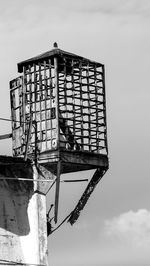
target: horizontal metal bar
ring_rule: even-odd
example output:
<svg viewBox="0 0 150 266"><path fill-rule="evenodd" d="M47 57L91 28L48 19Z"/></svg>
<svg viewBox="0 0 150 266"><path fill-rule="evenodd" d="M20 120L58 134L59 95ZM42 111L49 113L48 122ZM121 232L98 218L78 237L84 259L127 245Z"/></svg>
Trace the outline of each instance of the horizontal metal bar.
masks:
<svg viewBox="0 0 150 266"><path fill-rule="evenodd" d="M88 181L88 179L78 179L76 180L64 180L61 182L71 182L69 183L74 182L81 182Z"/></svg>
<svg viewBox="0 0 150 266"><path fill-rule="evenodd" d="M36 179L36 180L28 178L21 178L7 177L0 177L0 180L8 180L23 181L38 182L48 182L52 183L56 181L47 179ZM59 181L62 183L65 182L63 183L67 182L69 183L70 182L81 182L88 181L88 179L80 179L76 180L63 180Z"/></svg>
<svg viewBox="0 0 150 266"><path fill-rule="evenodd" d="M12 133L7 134L1 135L0 136L0 140L7 139L12 137Z"/></svg>
<svg viewBox="0 0 150 266"><path fill-rule="evenodd" d="M36 179L36 180L29 178L21 178L7 177L0 177L0 180L10 180L19 181L23 181L38 182L48 182L52 183L53 181L54 180L44 179Z"/></svg>

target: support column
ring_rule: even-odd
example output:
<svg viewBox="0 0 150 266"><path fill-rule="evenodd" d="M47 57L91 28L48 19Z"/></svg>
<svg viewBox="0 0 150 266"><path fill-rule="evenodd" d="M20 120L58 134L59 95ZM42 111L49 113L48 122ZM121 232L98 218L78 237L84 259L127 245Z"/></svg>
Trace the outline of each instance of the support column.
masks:
<svg viewBox="0 0 150 266"><path fill-rule="evenodd" d="M20 165L16 165L15 163L8 166L0 166L0 178L4 178L4 180L0 180L0 263L12 262L32 264L48 265L47 235L46 212L46 197L45 192L50 184L46 182L33 182L29 181L7 180L7 177L18 178L32 178L36 180L40 178L44 178L40 171L39 172L35 166L28 165L25 163ZM52 177L51 172L48 176Z"/></svg>

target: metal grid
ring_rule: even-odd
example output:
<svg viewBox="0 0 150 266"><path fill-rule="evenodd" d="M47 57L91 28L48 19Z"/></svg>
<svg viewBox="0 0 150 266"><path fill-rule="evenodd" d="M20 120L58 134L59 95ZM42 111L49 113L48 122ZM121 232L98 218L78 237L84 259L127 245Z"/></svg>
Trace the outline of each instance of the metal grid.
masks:
<svg viewBox="0 0 150 266"><path fill-rule="evenodd" d="M41 152L46 150L50 150L56 147L56 111L55 78L54 67L51 63L50 59L47 64L46 60L41 64L25 67L23 71L23 77L19 77L19 78L10 82L11 94L11 98L12 120L17 122L12 122L13 134L13 141L14 145L13 147L14 155L16 156L24 154L25 152L29 129L30 121L33 121L31 129L30 146L29 144L28 154L34 154L36 149L36 152Z"/></svg>
<svg viewBox="0 0 150 266"><path fill-rule="evenodd" d="M61 64L61 68L63 69L59 74L58 81L59 79L59 105L60 137L60 143L64 143L66 149L71 149L99 153L107 154L107 145L106 122L105 88L104 79L105 81L104 72L104 65L97 65L92 63L79 60L73 60L67 58L63 58L63 62Z"/></svg>
<svg viewBox="0 0 150 266"><path fill-rule="evenodd" d="M13 150L14 156L19 156L25 154L26 150L26 144L30 137L29 144L27 153L33 157L35 154L57 149L66 150L75 150L79 151L103 154L107 154L106 112L105 97L105 87L104 66L90 61L63 56L50 59L45 59L44 61L24 66L22 76L10 82L10 92L11 100L13 139ZM28 134L31 126L31 135Z"/></svg>

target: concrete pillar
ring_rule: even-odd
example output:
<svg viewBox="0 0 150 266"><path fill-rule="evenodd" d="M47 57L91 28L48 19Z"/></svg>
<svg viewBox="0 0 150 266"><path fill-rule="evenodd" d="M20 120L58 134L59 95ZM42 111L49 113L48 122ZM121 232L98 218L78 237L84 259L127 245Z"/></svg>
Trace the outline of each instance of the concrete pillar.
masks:
<svg viewBox="0 0 150 266"><path fill-rule="evenodd" d="M7 180L7 177L15 177L16 179L21 177L26 178L32 178L36 180L39 178L44 178L37 170L35 166L22 162L16 163L14 158L12 158L12 163L5 164L1 163L1 157L0 160L0 178L4 178L4 180L0 180L0 262L6 261L26 263L30 265L37 264L48 265L47 237L46 216L46 199L45 192L50 184L46 182L35 182Z"/></svg>

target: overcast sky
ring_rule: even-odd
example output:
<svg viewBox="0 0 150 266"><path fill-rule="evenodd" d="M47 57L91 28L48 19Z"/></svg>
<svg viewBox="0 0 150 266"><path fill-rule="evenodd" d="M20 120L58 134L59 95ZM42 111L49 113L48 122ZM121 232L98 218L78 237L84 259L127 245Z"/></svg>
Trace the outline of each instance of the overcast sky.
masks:
<svg viewBox="0 0 150 266"><path fill-rule="evenodd" d="M53 266L148 266L150 262L150 254L149 250L150 244L150 177L149 170L150 147L149 143L150 129L149 103L150 97L150 0L141 0L41 0L0 0L0 75L1 86L0 109L0 117L10 118L9 87L9 81L17 76L17 63L51 49L56 40L60 48L69 51L105 64L106 72L107 112L110 168L90 199L79 220L73 227L66 224L49 238L49 263ZM60 220L72 210L84 189L85 184L81 185L73 185L68 184L61 186ZM3 141L0 145L1 154L11 154L11 141ZM0 134L9 133L11 129L10 124L0 121ZM93 172L78 173L78 176L91 177ZM48 205L52 197L51 193L48 198Z"/></svg>

